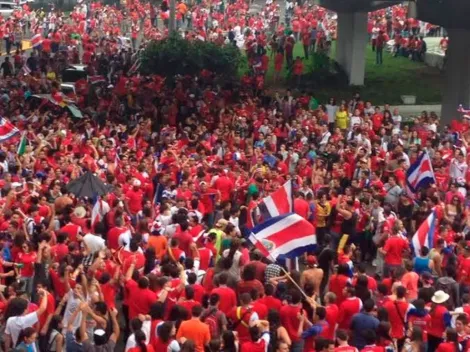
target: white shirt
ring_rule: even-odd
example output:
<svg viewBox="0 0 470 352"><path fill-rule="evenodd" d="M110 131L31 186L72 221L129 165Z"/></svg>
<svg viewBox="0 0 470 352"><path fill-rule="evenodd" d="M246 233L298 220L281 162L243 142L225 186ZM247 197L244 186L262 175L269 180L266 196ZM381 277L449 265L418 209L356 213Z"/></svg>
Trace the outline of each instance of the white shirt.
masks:
<svg viewBox="0 0 470 352"><path fill-rule="evenodd" d="M105 240L98 236L92 234L88 234L83 237L83 240L87 248L89 249L91 253L95 253L106 248L105 244Z"/></svg>
<svg viewBox="0 0 470 352"><path fill-rule="evenodd" d="M464 160L461 164L457 159L454 158L451 162L450 169L450 174L451 178L455 179L460 178L464 178L465 180L465 177L468 167L467 163Z"/></svg>
<svg viewBox="0 0 470 352"><path fill-rule="evenodd" d="M77 308L78 310L81 303L81 300L77 298L74 297L73 291L74 290L70 289L68 294L68 298L62 323L63 326L65 331L69 321L69 320ZM82 317L82 312L79 312L76 317L72 325L74 333L76 329L78 329L81 323Z"/></svg>
<svg viewBox="0 0 470 352"><path fill-rule="evenodd" d="M10 335L12 342L12 346L16 346L19 335L22 330L28 327L32 327L36 323L38 322L38 316L36 312L33 312L26 315L20 316L15 316L8 318L5 330L5 334Z"/></svg>
<svg viewBox="0 0 470 352"><path fill-rule="evenodd" d="M149 344L150 339L151 321L147 320L143 322L142 329L146 337L146 344ZM125 348L125 352L126 352L130 349L137 346L135 339L135 335L136 334L132 333L127 340Z"/></svg>
<svg viewBox="0 0 470 352"><path fill-rule="evenodd" d="M120 234L118 240L118 244L121 246L129 245L131 240L131 234L130 230L128 230Z"/></svg>

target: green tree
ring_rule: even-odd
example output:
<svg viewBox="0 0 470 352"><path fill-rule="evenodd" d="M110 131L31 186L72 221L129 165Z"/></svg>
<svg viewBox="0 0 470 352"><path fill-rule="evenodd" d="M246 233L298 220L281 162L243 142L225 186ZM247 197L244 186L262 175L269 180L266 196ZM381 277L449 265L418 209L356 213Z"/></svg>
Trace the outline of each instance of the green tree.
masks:
<svg viewBox="0 0 470 352"><path fill-rule="evenodd" d="M152 41L141 54L141 67L140 69L143 74L157 74L166 77L171 81L175 75L197 75L204 69L208 70L215 74L216 78L226 80L230 80L236 78L238 68L241 62L241 54L239 49L232 45L227 45L219 46L211 42L201 41L189 41L176 34L169 35L169 37L159 41Z"/></svg>

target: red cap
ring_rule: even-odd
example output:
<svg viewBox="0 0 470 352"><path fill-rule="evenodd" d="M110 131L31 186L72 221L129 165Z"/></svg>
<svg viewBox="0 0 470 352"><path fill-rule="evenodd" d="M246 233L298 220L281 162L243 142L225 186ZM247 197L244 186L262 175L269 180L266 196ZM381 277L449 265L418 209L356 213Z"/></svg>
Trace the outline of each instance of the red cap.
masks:
<svg viewBox="0 0 470 352"><path fill-rule="evenodd" d="M307 258L307 264L310 266L317 265L317 259L316 257L312 255L308 255Z"/></svg>

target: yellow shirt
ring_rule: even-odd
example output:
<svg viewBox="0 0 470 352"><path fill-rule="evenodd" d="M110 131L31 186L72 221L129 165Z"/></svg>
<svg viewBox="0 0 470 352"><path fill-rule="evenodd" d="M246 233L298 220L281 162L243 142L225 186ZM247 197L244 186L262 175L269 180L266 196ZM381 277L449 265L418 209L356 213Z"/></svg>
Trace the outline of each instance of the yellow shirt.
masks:
<svg viewBox="0 0 470 352"><path fill-rule="evenodd" d="M327 217L331 214L331 206L329 202L327 201L322 207L317 201L316 211L317 219L316 224L317 228L320 227L326 227L326 221Z"/></svg>
<svg viewBox="0 0 470 352"><path fill-rule="evenodd" d="M338 128L342 129L346 129L348 125L348 115L347 111L340 111L338 110L336 114L336 124Z"/></svg>

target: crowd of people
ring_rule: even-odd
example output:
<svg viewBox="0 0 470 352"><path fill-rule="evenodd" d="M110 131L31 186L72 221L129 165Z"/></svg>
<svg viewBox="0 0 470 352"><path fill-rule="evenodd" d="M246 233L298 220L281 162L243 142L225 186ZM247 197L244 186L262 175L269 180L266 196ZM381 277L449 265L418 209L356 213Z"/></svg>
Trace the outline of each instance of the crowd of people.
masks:
<svg viewBox="0 0 470 352"><path fill-rule="evenodd" d="M161 77L138 75L135 50L144 46L147 40L165 37L168 10L129 0L124 10L96 3L78 5L66 22L59 11L30 11L26 5L0 28L44 37L27 58L19 48L11 63L5 59L0 87L0 150L0 313L1 345L4 351L92 351L173 352L342 351L453 352L470 350L470 215L466 190L470 181L468 145L469 115L462 108L458 119L441 129L437 114L424 112L412 121L405 121L396 107L378 107L357 93L348 101L318 102L313 95L288 91L271 96L244 83L236 87L215 85L211 75L177 78L173 85ZM316 49L326 50L334 37L336 17L325 10L305 4L289 4L284 25L276 2L268 2L262 14L248 14L248 3L237 1L227 4L177 4L177 23L189 40L211 40L243 45L257 76L265 73L269 48L280 71L285 61L299 71L300 61L287 54L296 41L302 41L306 56ZM272 262L250 244L251 227L264 221L257 205L289 180L294 186L293 210L316 227L317 248L293 260ZM86 64L88 77L102 77L97 85L87 79L76 82L74 100L84 118L73 115L59 85L62 71L72 63ZM429 154L436 182L412 196L407 190L407 171L423 153ZM66 186L88 171L103 181L108 191L99 197L79 197ZM430 245L417 248L411 238L433 213ZM5 137L6 120L21 132ZM372 21L389 16L381 11L370 14ZM131 45L126 46L121 37L130 32ZM392 8L394 19L402 6Z"/></svg>

